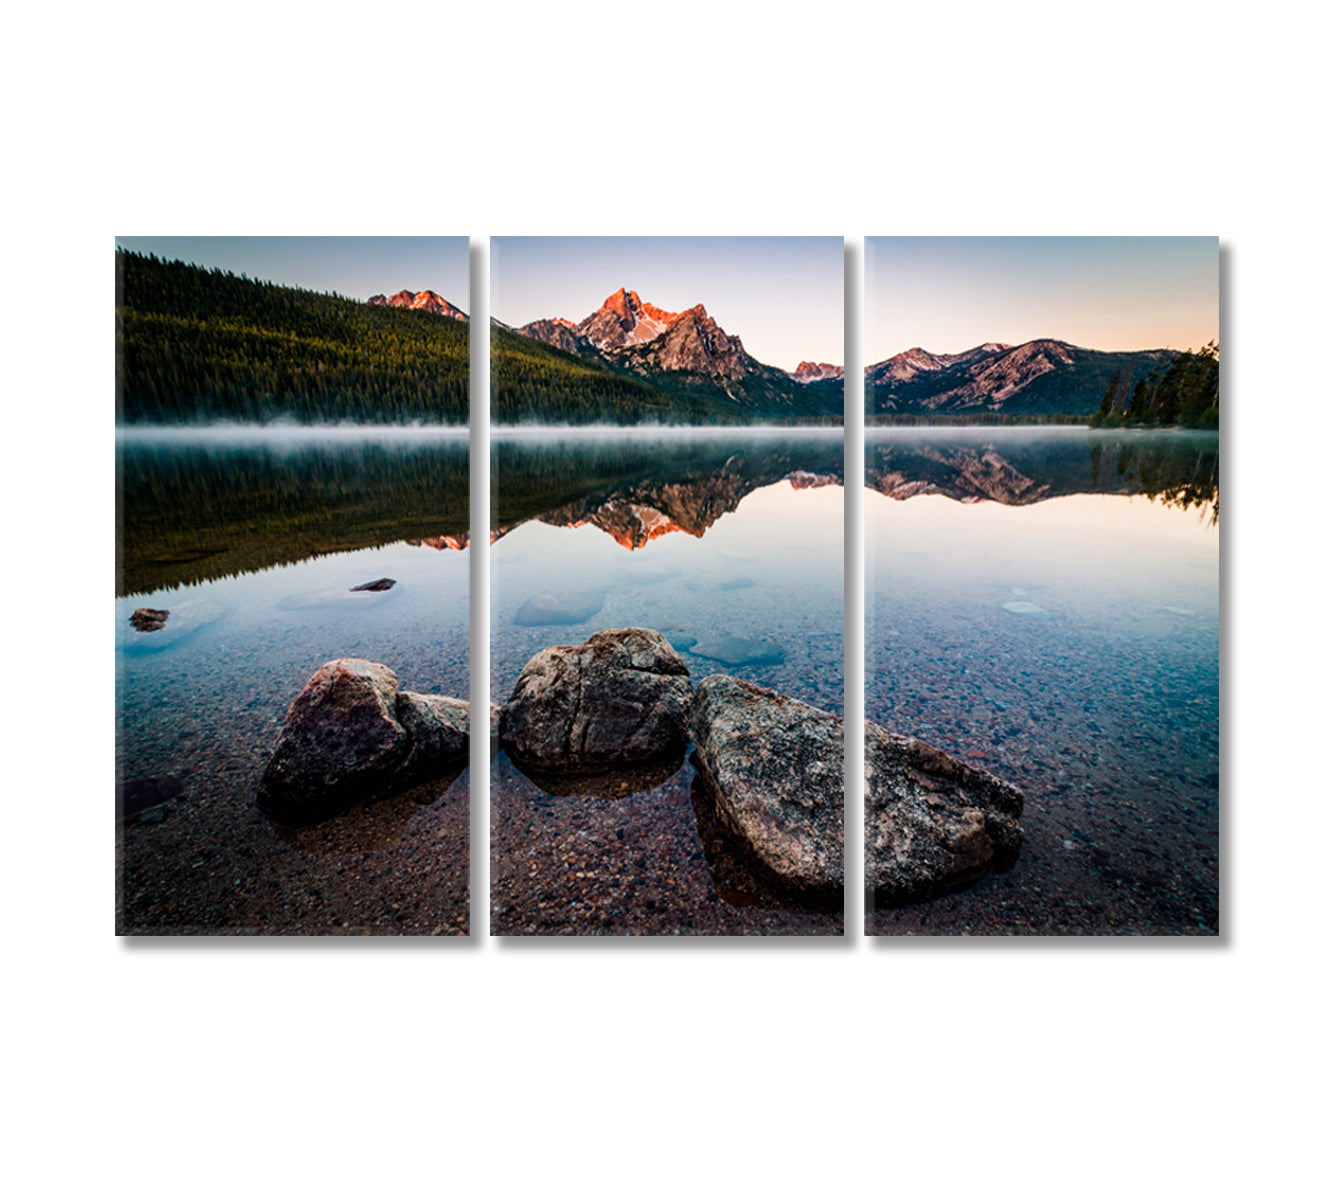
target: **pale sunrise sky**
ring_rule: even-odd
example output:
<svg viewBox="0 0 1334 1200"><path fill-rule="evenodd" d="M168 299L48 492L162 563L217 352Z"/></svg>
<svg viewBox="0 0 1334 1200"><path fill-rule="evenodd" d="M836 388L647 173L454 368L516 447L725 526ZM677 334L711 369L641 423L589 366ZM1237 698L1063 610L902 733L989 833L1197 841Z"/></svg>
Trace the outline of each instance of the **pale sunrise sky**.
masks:
<svg viewBox="0 0 1334 1200"><path fill-rule="evenodd" d="M212 268L218 267L259 280L319 292L333 292L362 302L378 292L389 296L401 290L434 291L463 311L469 312L469 241L467 237L116 237L116 246Z"/></svg>
<svg viewBox="0 0 1334 1200"><path fill-rule="evenodd" d="M638 293L642 301L669 311L681 311L700 303L728 334L740 337L748 354L764 363L791 371L802 359L843 364L843 237L491 238L491 314L514 328L540 318L564 317L576 323L596 310L609 295L623 287Z"/></svg>
<svg viewBox="0 0 1334 1200"><path fill-rule="evenodd" d="M865 359L869 365L916 346L937 353L957 353L988 341L1018 344L1039 338L1053 338L1097 350L1195 349L1219 335L1218 241L1217 237L1062 237L866 238L865 242Z"/></svg>

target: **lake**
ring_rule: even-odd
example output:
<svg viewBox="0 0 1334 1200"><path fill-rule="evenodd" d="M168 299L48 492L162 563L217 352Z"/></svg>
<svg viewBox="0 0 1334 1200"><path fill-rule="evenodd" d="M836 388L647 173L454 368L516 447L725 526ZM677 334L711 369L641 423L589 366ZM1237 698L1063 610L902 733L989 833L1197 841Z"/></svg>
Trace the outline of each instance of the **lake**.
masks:
<svg viewBox="0 0 1334 1200"><path fill-rule="evenodd" d="M874 933L1211 934L1218 930L1219 820L1219 435L1147 431L877 429L866 431L866 719L915 736L1018 785L1026 793L1024 848L1014 869L955 894L893 909L868 905L867 931Z"/></svg>
<svg viewBox="0 0 1334 1200"><path fill-rule="evenodd" d="M678 648L695 684L712 673L729 673L841 715L843 700L843 430L768 431L748 430L493 431L491 454L490 675L493 702L505 703L525 662L545 646L578 644L600 629L640 626L659 630ZM491 779L492 933L503 934L836 934L842 931L842 913L794 901L755 877L714 825L686 751L680 761L647 775L612 774L592 782L528 778L501 752L493 762Z"/></svg>
<svg viewBox="0 0 1334 1200"><path fill-rule="evenodd" d="M870 429L865 459L866 715L1012 781L1026 792L1024 848L1015 867L962 891L895 908L868 906L867 929L876 934L985 933L1208 934L1219 928L1219 463L1217 434L1035 430ZM115 606L117 931L142 933L455 934L468 932L468 770L303 829L273 823L254 806L255 787L289 704L320 664L353 655L390 665L404 690L469 696L468 444L465 430L224 431L121 431L117 438L118 548ZM735 675L839 714L843 711L843 446L842 431L496 431L492 444L491 691L503 704L526 660L546 645L579 643L603 627L650 626L676 644L695 682L716 671ZM502 934L839 934L843 914L782 895L749 868L715 825L687 754L659 770L576 781L525 776L500 752L491 763L491 931ZM161 630L138 632L129 618L140 607L169 611ZM351 590L382 577L396 581L385 591Z"/></svg>
<svg viewBox="0 0 1334 1200"><path fill-rule="evenodd" d="M466 430L231 431L119 431L117 440L118 548L115 610L118 933L462 934L468 931L468 770L457 772L387 800L299 830L272 822L254 806L255 788L288 706L318 666L336 657L361 656L393 667L403 690L469 697L468 447ZM138 632L129 619L141 607L170 612L161 630ZM384 577L396 582L383 592L350 590Z"/></svg>

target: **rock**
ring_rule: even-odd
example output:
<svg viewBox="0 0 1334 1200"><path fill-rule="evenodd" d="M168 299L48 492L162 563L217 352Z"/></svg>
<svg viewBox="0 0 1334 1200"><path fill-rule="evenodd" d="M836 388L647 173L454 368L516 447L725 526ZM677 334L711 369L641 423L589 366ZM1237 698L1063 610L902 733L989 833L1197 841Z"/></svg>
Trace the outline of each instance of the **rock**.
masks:
<svg viewBox="0 0 1334 1200"><path fill-rule="evenodd" d="M579 623L591 617L601 610L605 601L605 593L591 591L573 593L543 594L532 597L524 602L515 617L516 625L531 626Z"/></svg>
<svg viewBox="0 0 1334 1200"><path fill-rule="evenodd" d="M1019 789L982 770L967 765L926 744L867 722L865 726L865 810L867 886L884 905L923 897L974 881L991 870L1006 871L1015 864L1024 834L1016 819L1022 814L1024 799Z"/></svg>
<svg viewBox="0 0 1334 1200"><path fill-rule="evenodd" d="M355 592L381 592L389 590L395 585L396 581L391 578L383 577L354 587L348 590Z"/></svg>
<svg viewBox="0 0 1334 1200"><path fill-rule="evenodd" d="M697 771L690 787L690 800L707 869L716 895L724 903L734 908L758 908L791 913L814 913L841 912L843 905L842 890L833 892L826 896L808 892L798 892L785 888L745 852L733 839L720 828L711 791Z"/></svg>
<svg viewBox="0 0 1334 1200"><path fill-rule="evenodd" d="M843 887L844 741L843 720L807 704L726 675L712 675L698 685L693 699L691 724L696 764L711 796L719 824L755 862L785 887L816 896L836 899Z"/></svg>
<svg viewBox="0 0 1334 1200"><path fill-rule="evenodd" d="M534 656L520 673L502 723L502 744L521 765L562 769L643 762L680 755L686 746L691 692L688 669L661 633L645 629L609 629L595 634L579 646L551 646Z"/></svg>
<svg viewBox="0 0 1334 1200"><path fill-rule="evenodd" d="M696 642L688 648L689 652L699 657L721 662L730 666L780 664L785 660L785 653L782 648L771 642L741 638L721 631L718 635Z"/></svg>
<svg viewBox="0 0 1334 1200"><path fill-rule="evenodd" d="M1025 601L1012 601L1002 604L1001 608L1012 614L1039 618L1044 618L1050 615L1046 610L1031 602Z"/></svg>
<svg viewBox="0 0 1334 1200"><path fill-rule="evenodd" d="M410 748L398 771L406 777L415 777L431 770L435 765L467 757L470 727L469 702L436 695L423 695L403 692L397 696L397 716L410 741Z"/></svg>
<svg viewBox="0 0 1334 1200"><path fill-rule="evenodd" d="M290 707L277 742L260 779L257 798L260 807L275 817L298 823L334 815L360 801L397 790L468 756L469 707L466 701L397 691L397 675L384 665L346 657L323 665L311 678Z"/></svg>
<svg viewBox="0 0 1334 1200"><path fill-rule="evenodd" d="M118 650L132 655L158 653L179 645L206 627L215 623L225 615L226 610L218 604L191 598L183 600L170 610L139 609L132 615L124 626L117 626L116 645ZM135 619L141 613L161 613L163 622L156 622L150 618ZM169 614L172 620L165 621Z"/></svg>
<svg viewBox="0 0 1334 1200"><path fill-rule="evenodd" d="M170 610L161 610L149 608L138 608L129 618L130 622L136 630L142 633L153 632L162 628L170 614Z"/></svg>
<svg viewBox="0 0 1334 1200"><path fill-rule="evenodd" d="M258 796L260 807L276 815L307 817L337 812L371 792L383 789L408 752L409 736L397 718L397 676L389 667L356 658L344 658L325 664L311 678L290 707L276 745L260 780Z"/></svg>

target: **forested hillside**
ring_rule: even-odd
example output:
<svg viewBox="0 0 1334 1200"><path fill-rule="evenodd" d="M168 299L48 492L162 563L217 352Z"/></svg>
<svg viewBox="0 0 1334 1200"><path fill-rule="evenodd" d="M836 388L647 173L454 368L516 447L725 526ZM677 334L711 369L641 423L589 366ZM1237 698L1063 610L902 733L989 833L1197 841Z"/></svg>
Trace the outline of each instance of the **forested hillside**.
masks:
<svg viewBox="0 0 1334 1200"><path fill-rule="evenodd" d="M398 422L415 420L465 424L468 419L468 324L429 312L368 305L350 299L264 283L225 272L119 250L116 254L117 421L167 423L213 420L266 421L284 418L302 421Z"/></svg>
<svg viewBox="0 0 1334 1200"><path fill-rule="evenodd" d="M681 400L667 396L628 373L620 373L599 362L590 361L543 342L493 325L490 331L491 419L502 424L541 422L602 422L620 424L683 419ZM685 415L687 420L707 417L707 405L699 404L696 411Z"/></svg>

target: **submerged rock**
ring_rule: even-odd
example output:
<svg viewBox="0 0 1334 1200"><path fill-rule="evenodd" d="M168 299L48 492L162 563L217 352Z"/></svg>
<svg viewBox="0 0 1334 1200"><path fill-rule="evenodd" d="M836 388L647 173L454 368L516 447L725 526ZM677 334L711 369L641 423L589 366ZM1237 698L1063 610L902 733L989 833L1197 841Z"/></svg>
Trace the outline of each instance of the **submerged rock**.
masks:
<svg viewBox="0 0 1334 1200"><path fill-rule="evenodd" d="M1006 871L1015 864L1024 837L1017 818L1022 814L1024 799L1019 789L982 770L965 765L934 747L867 722L865 726L865 827L867 887L881 904L891 904L924 897L977 879L989 871Z"/></svg>
<svg viewBox="0 0 1334 1200"><path fill-rule="evenodd" d="M726 675L713 675L700 682L694 696L691 724L697 767L712 799L718 823L768 874L790 889L830 898L840 895L843 885L844 737L843 720L802 702Z"/></svg>
<svg viewBox="0 0 1334 1200"><path fill-rule="evenodd" d="M689 647L689 652L698 657L709 659L731 666L780 664L785 661L785 651L773 642L743 638L725 633L721 633L696 642Z"/></svg>
<svg viewBox="0 0 1334 1200"><path fill-rule="evenodd" d="M141 633L154 632L162 628L170 614L170 610L161 610L150 608L140 608L135 610L129 619L132 626Z"/></svg>
<svg viewBox="0 0 1334 1200"><path fill-rule="evenodd" d="M470 722L467 701L397 691L397 675L388 667L353 657L326 662L312 677L290 706L277 742L260 779L257 798L260 807L278 818L298 822L318 819L340 812L356 803L398 789L467 757Z"/></svg>
<svg viewBox="0 0 1334 1200"><path fill-rule="evenodd" d="M116 790L116 819L120 821L160 806L182 794L184 788L179 779L170 776L162 777L132 779L118 784Z"/></svg>
<svg viewBox="0 0 1334 1200"><path fill-rule="evenodd" d="M671 628L662 631L663 635L678 652L688 650L698 643L698 639L683 629L677 628Z"/></svg>
<svg viewBox="0 0 1334 1200"><path fill-rule="evenodd" d="M550 646L529 660L517 680L502 723L502 743L515 760L523 765L562 769L641 762L681 755L686 745L691 690L688 668L664 637L655 630L633 629L605 629L578 646Z"/></svg>
<svg viewBox="0 0 1334 1200"><path fill-rule="evenodd" d="M1013 601L1002 604L1001 608L1012 614L1040 618L1045 618L1050 615L1048 611L1029 601Z"/></svg>
<svg viewBox="0 0 1334 1200"><path fill-rule="evenodd" d="M576 624L588 619L601 610L605 601L605 593L591 591L573 593L543 594L532 597L524 602L515 617L516 625L529 626L564 624Z"/></svg>
<svg viewBox="0 0 1334 1200"><path fill-rule="evenodd" d="M173 648L223 617L227 611L218 604L186 598L171 610L139 609L126 621L129 628L118 626L116 638L117 649L135 655L161 652ZM160 615L160 621L152 614Z"/></svg>

